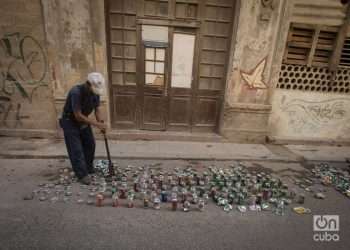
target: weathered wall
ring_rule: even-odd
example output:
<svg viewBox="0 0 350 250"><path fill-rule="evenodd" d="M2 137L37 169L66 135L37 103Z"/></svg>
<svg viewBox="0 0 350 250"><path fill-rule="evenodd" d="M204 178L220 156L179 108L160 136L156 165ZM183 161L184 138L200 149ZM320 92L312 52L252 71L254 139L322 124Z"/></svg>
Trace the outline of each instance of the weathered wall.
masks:
<svg viewBox="0 0 350 250"><path fill-rule="evenodd" d="M55 120L56 114L53 99L50 77L49 72L42 11L40 0L0 0L0 104L0 129L1 133L12 132L35 129L45 131L56 131L56 126Z"/></svg>
<svg viewBox="0 0 350 250"><path fill-rule="evenodd" d="M222 120L220 124L220 132L225 136L232 140L257 141L263 141L268 133L268 119L271 108L269 101L269 92L272 87L270 83L271 76L270 76L274 55L276 42L278 42L278 28L284 7L285 1L281 0L277 1L245 0L240 2L240 4L237 15L239 15L233 32L232 53L230 60L230 71L228 74L225 101Z"/></svg>
<svg viewBox="0 0 350 250"><path fill-rule="evenodd" d="M108 85L105 37L104 1L92 0L82 0L78 1L72 0L65 0L61 1L55 0L42 0L45 23L45 27L47 39L49 65L54 88L54 95L55 105L58 111L59 117L67 94L71 87L79 83L85 82L88 73L92 71L99 71L105 76ZM102 97L102 101L105 112L104 112L106 119L108 116L107 98L108 93Z"/></svg>
<svg viewBox="0 0 350 250"><path fill-rule="evenodd" d="M349 94L339 94L328 92L317 92L294 90L288 90L276 89L273 87L270 93L270 98L272 105L272 111L269 122L269 135L273 140L306 141L310 140L321 141L348 141L350 138L350 127L349 123L350 119L350 98ZM321 0L316 2L311 0L306 1L298 0L290 0L286 6L279 31L280 41L277 45L271 76L271 86L276 86L279 80L279 74L285 49L290 22L294 22L312 24L338 26L342 25L345 17L345 13L346 6L342 5L340 1L332 0Z"/></svg>
<svg viewBox="0 0 350 250"><path fill-rule="evenodd" d="M327 94L296 91L276 90L273 100L273 112L271 116L270 125L271 136L287 139L293 139L314 140L316 139L341 141L350 139L350 97L345 95L333 94L331 95Z"/></svg>

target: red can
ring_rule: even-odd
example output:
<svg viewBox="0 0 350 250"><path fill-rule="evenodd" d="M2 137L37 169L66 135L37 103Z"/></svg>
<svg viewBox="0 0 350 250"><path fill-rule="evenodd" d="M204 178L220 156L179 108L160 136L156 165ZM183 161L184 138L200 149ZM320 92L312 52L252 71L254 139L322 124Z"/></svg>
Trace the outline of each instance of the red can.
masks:
<svg viewBox="0 0 350 250"><path fill-rule="evenodd" d="M134 206L133 200L129 200L128 203L128 208L133 208Z"/></svg>
<svg viewBox="0 0 350 250"><path fill-rule="evenodd" d="M178 203L177 199L172 199L172 211L176 211L177 209Z"/></svg>
<svg viewBox="0 0 350 250"><path fill-rule="evenodd" d="M126 199L127 198L126 195L126 191L123 187L121 190L120 188L120 198L122 199Z"/></svg>
<svg viewBox="0 0 350 250"><path fill-rule="evenodd" d="M97 194L96 197L96 205L97 207L101 207L102 205L103 200L104 198L102 194Z"/></svg>

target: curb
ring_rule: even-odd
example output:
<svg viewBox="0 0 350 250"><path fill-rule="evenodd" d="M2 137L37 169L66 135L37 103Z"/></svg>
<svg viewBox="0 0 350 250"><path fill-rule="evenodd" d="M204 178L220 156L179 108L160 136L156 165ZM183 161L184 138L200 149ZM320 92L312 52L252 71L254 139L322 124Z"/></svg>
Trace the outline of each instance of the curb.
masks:
<svg viewBox="0 0 350 250"><path fill-rule="evenodd" d="M163 157L141 156L112 156L111 158L114 160L122 159L131 160L180 160L203 161L249 161L247 162L256 161L274 162L287 163L291 163L314 162L319 162L342 163L346 163L346 159L342 160L309 160L304 158L294 159L280 159L258 158L248 158L250 159L245 158L223 157L218 158L212 157ZM0 159L29 159L27 160L34 159L69 159L67 155L26 155L0 154ZM106 159L106 156L97 155L94 159Z"/></svg>

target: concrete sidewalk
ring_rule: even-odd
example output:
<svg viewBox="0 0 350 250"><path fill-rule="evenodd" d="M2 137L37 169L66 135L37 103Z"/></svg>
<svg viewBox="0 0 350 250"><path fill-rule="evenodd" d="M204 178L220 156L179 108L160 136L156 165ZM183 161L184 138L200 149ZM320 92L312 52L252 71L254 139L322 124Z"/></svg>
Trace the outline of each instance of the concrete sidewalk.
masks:
<svg viewBox="0 0 350 250"><path fill-rule="evenodd" d="M160 141L116 141L110 140L109 142L112 158L117 159L183 159L214 160L257 160L289 162L299 162L304 160L313 161L320 161L343 162L350 156L350 147L346 147L305 145L288 145L284 146L280 145L246 144L207 142ZM44 139L26 139L11 137L0 137L0 157L3 158L46 159L67 158L65 145L62 140ZM96 149L96 158L106 158L106 154L104 141L98 139Z"/></svg>

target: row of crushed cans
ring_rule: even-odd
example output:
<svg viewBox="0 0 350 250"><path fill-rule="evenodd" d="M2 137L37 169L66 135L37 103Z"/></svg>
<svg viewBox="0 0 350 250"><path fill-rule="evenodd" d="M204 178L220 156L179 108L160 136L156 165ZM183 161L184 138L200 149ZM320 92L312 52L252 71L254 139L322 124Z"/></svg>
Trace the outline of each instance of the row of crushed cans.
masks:
<svg viewBox="0 0 350 250"><path fill-rule="evenodd" d="M326 163L322 163L315 165L315 167L310 171L320 180L321 184L322 184L326 186L332 186L338 191L346 196L350 198L350 176L349 171L339 168L335 168Z"/></svg>
<svg viewBox="0 0 350 250"><path fill-rule="evenodd" d="M214 167L208 167L205 172L199 173L194 169L190 167L183 169L176 168L171 172L165 172L152 166L136 167L129 166L125 168L115 167L115 174L110 181L106 181L108 173L108 161L102 160L96 162L95 169L98 174L93 176L87 203L102 206L111 205L115 207L121 206L126 203L127 207L133 208L135 200L141 200L143 208L153 208L159 210L164 204L171 203L170 208L175 211L180 209L186 212L192 210L203 211L206 205L211 200L221 207L227 212L231 211L235 205L240 212L252 211L271 210L277 214L284 215L286 206L293 202L303 204L305 199L303 194L298 195L279 179L263 172L257 173L254 172L250 173L242 164L236 164L226 169L221 169ZM67 176L61 175L60 180L57 184L66 184L63 199L67 199L71 194L69 182ZM78 203L82 203L82 199L78 199Z"/></svg>

